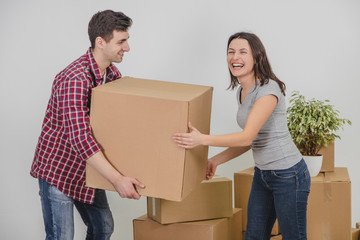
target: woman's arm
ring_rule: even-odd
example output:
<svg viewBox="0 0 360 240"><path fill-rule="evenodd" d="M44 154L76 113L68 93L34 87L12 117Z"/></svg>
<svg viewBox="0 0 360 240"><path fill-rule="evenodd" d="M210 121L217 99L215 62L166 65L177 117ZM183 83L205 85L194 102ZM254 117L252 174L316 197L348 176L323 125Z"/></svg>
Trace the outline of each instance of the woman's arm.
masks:
<svg viewBox="0 0 360 240"><path fill-rule="evenodd" d="M208 160L208 165L207 169L206 176L207 179L211 179L214 176L217 166L235 158L241 155L249 150L251 148L248 146L244 147L231 147L218 154L214 156Z"/></svg>
<svg viewBox="0 0 360 240"><path fill-rule="evenodd" d="M208 135L200 133L198 130L189 123L189 129L192 131L189 133L178 133L174 134L173 139L178 145L178 146L189 149L189 148L193 148L199 145L203 145L223 147L231 147L250 146L253 140L256 136L275 108L277 104L277 97L273 95L267 95L258 99L254 104L247 119L243 132L232 133L223 135Z"/></svg>

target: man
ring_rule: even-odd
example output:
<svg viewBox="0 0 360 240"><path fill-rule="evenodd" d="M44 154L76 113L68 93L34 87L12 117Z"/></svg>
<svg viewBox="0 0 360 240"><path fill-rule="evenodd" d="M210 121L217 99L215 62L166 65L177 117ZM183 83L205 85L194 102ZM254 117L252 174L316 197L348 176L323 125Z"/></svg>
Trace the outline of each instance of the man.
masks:
<svg viewBox="0 0 360 240"><path fill-rule="evenodd" d="M73 239L74 233L73 208L74 204L87 227L87 239L109 239L113 231L113 219L104 190L94 189L85 186L85 167L87 163L112 183L120 196L124 198L139 199L140 195L136 191L135 186L143 188L143 184L133 178L124 176L111 166L104 156L99 145L92 136L89 122L90 100L92 88L107 82L112 81L121 77L119 70L111 62L120 63L125 52L130 50L128 42L129 36L128 30L133 21L123 13L106 10L94 15L89 23L88 30L91 46L86 53L67 67L56 76L53 83L51 96L47 107L40 137L36 148L35 155L30 174L34 177L39 179L41 201L47 239Z"/></svg>

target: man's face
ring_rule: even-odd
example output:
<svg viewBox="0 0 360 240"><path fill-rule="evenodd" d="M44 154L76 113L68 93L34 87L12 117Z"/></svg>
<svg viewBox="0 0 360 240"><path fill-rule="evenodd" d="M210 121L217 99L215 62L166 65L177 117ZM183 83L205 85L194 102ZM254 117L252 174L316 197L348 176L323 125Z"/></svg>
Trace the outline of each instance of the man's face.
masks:
<svg viewBox="0 0 360 240"><path fill-rule="evenodd" d="M127 32L113 30L113 37L110 41L106 43L105 41L103 50L104 56L104 58L108 60L110 62L114 62L118 63L122 62L122 57L123 59L124 52L128 52L130 49L128 42L129 37L129 33Z"/></svg>

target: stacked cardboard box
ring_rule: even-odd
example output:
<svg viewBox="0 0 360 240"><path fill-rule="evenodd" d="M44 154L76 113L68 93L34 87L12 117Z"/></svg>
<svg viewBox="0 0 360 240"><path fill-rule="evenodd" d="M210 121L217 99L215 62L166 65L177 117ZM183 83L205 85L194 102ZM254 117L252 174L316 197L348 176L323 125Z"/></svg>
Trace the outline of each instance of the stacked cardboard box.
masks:
<svg viewBox="0 0 360 240"><path fill-rule="evenodd" d="M185 198L205 178L207 163L208 147L202 146L189 150L178 147L172 140L173 134L177 132L188 132L188 121L198 128L202 133L209 133L211 112L212 87L125 77L95 88L92 92L90 121L94 137L101 146L105 155L111 164L124 175L136 178L147 187L143 189L138 189L140 195L179 201ZM87 164L86 175L86 184L91 187L110 190L114 190L113 186L95 170Z"/></svg>
<svg viewBox="0 0 360 240"><path fill-rule="evenodd" d="M134 240L200 240L241 240L242 238L241 220L242 210L240 209L234 209L232 217L228 218L222 218L211 220L177 223L163 225L149 218L145 215L133 220Z"/></svg>
<svg viewBox="0 0 360 240"><path fill-rule="evenodd" d="M351 240L360 240L360 228L359 230L360 226L360 223L357 223L356 226L356 228L352 228L351 233L352 231L352 236Z"/></svg>
<svg viewBox="0 0 360 240"><path fill-rule="evenodd" d="M232 184L231 180L216 175L212 180L205 180L181 202L177 202L168 200L149 197L147 199L147 215L133 220L134 236L134 240L151 239L220 239L229 240L242 239L242 223L242 209L232 209Z"/></svg>
<svg viewBox="0 0 360 240"><path fill-rule="evenodd" d="M323 156L323 160L320 172L330 172L334 171L334 164L335 160L334 147L335 149L334 143L328 143L328 145L327 146L320 149L319 154L322 154Z"/></svg>
<svg viewBox="0 0 360 240"><path fill-rule="evenodd" d="M147 209L148 217L162 224L210 219L228 217L232 217L232 183L230 179L224 177L216 176L210 180L205 180L192 192L186 197L183 201L179 202L162 199L147 197Z"/></svg>
<svg viewBox="0 0 360 240"><path fill-rule="evenodd" d="M308 240L329 239L351 239L351 184L347 169L345 168L335 168L333 172L327 172L321 173L317 176L311 179L311 188L308 203L308 212L307 210L308 218L307 222L308 236Z"/></svg>

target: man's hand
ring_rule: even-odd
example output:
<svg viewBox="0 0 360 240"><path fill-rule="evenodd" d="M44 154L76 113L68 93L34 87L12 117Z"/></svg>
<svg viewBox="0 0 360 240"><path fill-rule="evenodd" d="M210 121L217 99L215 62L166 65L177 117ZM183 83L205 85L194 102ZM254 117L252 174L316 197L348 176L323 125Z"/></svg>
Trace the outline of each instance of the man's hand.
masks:
<svg viewBox="0 0 360 240"><path fill-rule="evenodd" d="M122 198L137 199L141 198L135 187L146 188L143 184L134 178L124 176L113 167L107 160L101 151L99 151L88 159L87 162L91 167L95 169L104 177L114 186L116 190Z"/></svg>
<svg viewBox="0 0 360 240"><path fill-rule="evenodd" d="M119 193L120 197L125 198L134 199L138 200L141 196L139 194L136 189L136 187L144 188L145 186L140 182L134 178L127 177L123 176L120 176L114 183L113 181L113 185L118 193Z"/></svg>

